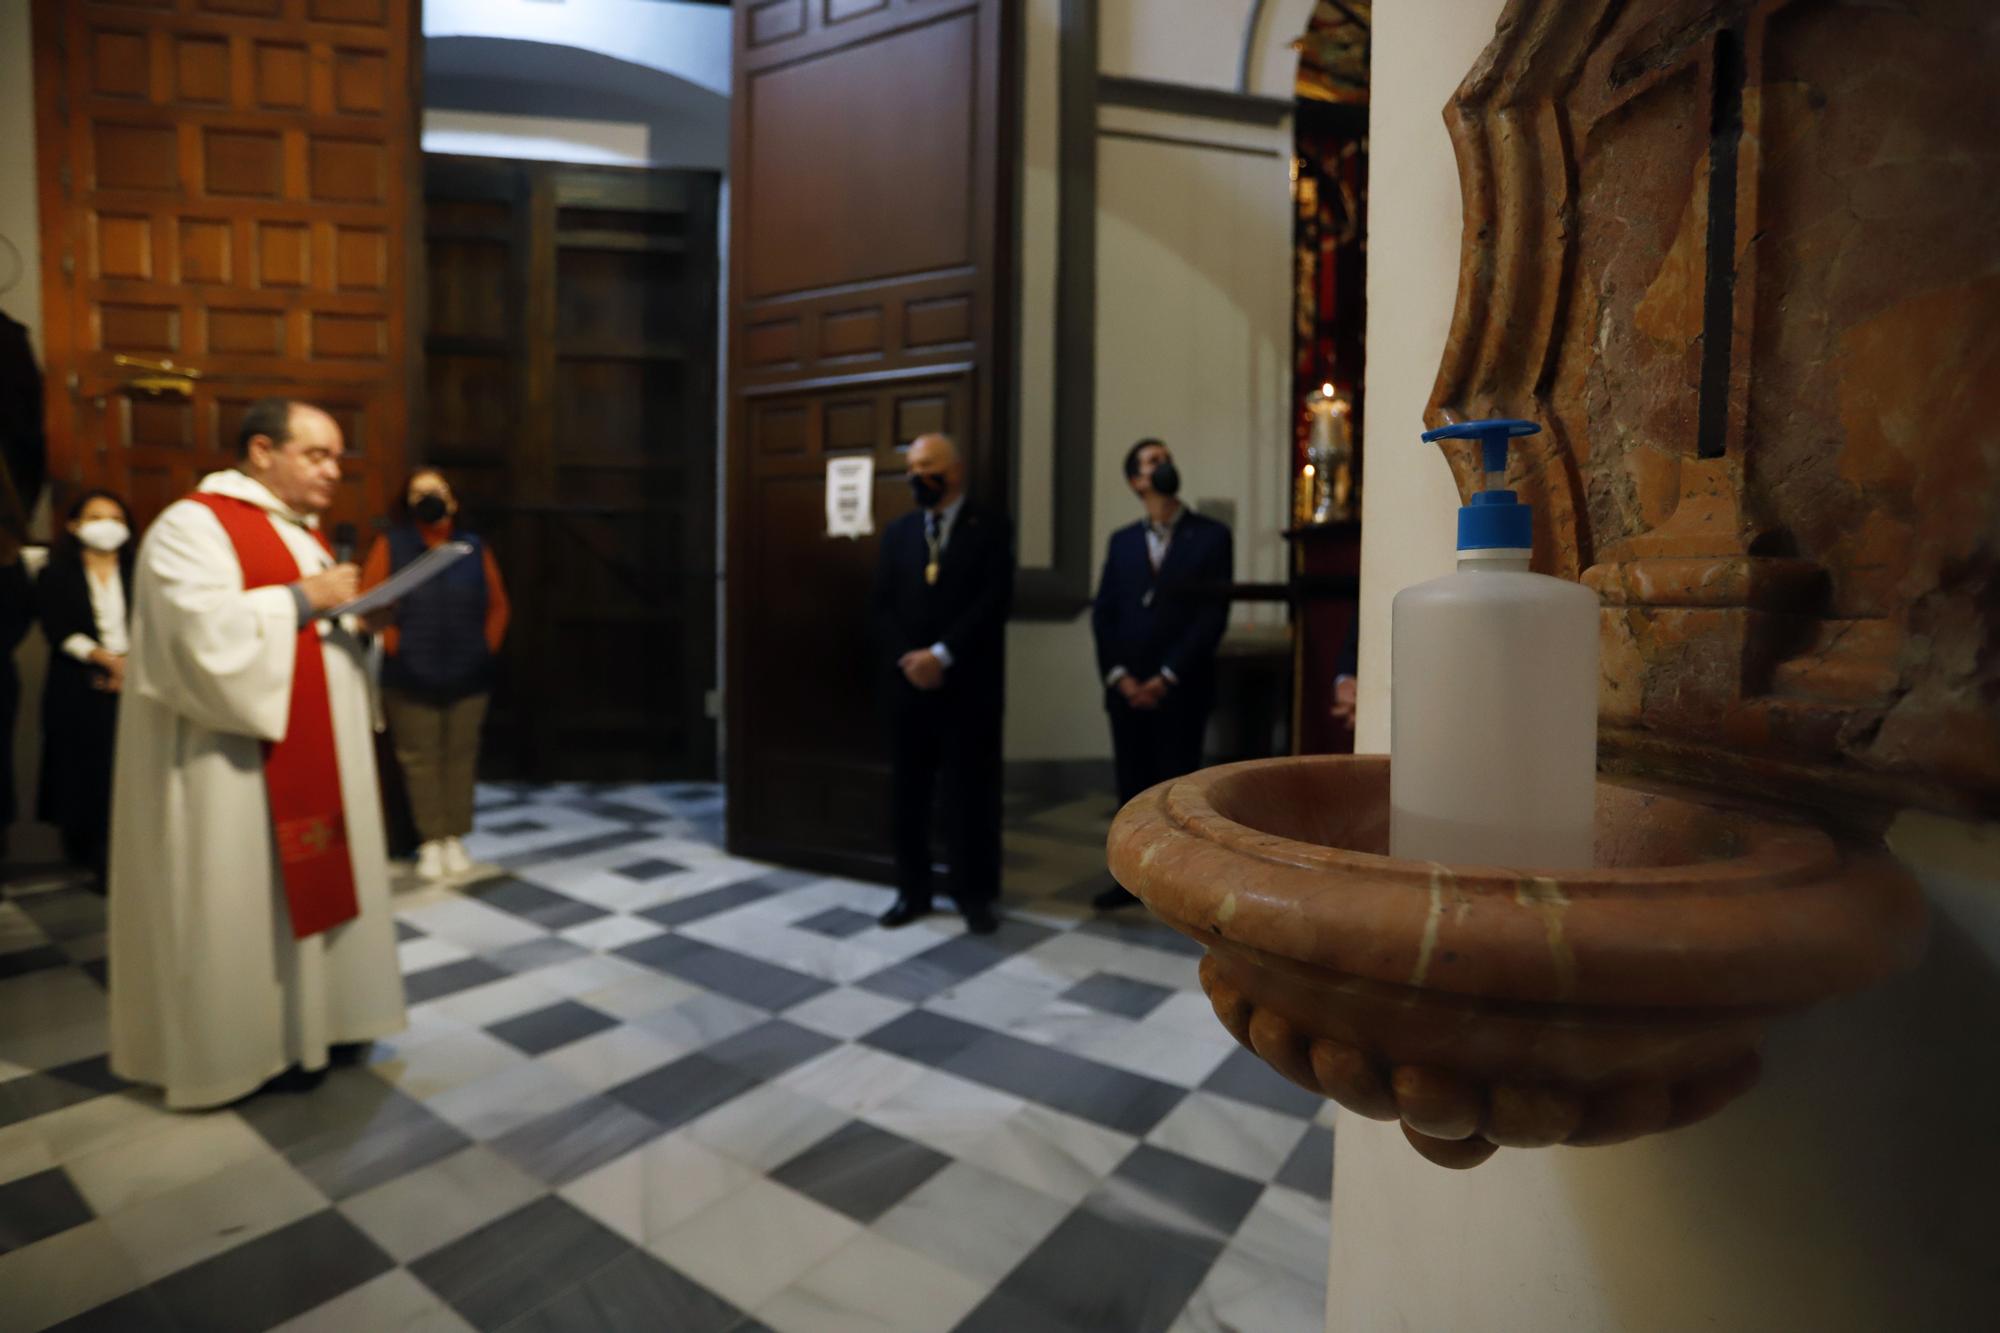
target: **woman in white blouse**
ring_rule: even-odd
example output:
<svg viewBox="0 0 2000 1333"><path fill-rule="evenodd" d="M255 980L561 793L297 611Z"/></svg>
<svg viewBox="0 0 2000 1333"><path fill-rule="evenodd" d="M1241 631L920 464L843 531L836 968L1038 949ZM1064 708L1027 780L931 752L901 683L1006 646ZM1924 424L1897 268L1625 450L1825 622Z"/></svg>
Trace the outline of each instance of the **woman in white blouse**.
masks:
<svg viewBox="0 0 2000 1333"><path fill-rule="evenodd" d="M118 703L129 645L128 609L134 544L129 511L119 496L100 489L87 491L69 508L67 525L38 581L39 616L52 651L43 701L44 740L38 815L61 830L65 859L94 873L101 892L105 866Z"/></svg>

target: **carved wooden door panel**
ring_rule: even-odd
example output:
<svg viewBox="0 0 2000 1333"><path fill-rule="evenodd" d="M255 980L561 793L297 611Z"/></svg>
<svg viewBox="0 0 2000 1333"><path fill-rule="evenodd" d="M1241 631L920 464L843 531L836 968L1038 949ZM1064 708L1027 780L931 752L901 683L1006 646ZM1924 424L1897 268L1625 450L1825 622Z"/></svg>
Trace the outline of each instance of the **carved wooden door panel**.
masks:
<svg viewBox="0 0 2000 1333"><path fill-rule="evenodd" d="M1009 206L1007 181L1008 35L1004 0L771 0L736 7L732 206L731 414L729 440L728 754L730 843L740 853L868 875L887 874L887 760L870 659L867 602L877 543L824 537L824 475L828 458L867 455L876 461L876 529L909 508L900 448L923 431L949 431L967 453L975 495L1004 508Z"/></svg>
<svg viewBox="0 0 2000 1333"><path fill-rule="evenodd" d="M52 482L108 486L128 497L142 522L190 489L201 474L233 461L236 426L249 403L269 393L296 396L325 406L342 425L351 462L333 519L363 522L379 513L401 469L407 408L405 225L411 214L420 104L412 55L418 4L408 0L36 0L34 21Z"/></svg>

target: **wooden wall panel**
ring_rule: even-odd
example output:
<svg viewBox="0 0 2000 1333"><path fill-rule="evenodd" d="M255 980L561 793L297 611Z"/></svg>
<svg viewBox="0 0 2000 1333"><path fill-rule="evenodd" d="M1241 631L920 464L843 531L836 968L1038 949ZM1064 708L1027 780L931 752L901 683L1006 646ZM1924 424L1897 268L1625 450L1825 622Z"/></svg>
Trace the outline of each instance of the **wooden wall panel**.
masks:
<svg viewBox="0 0 2000 1333"><path fill-rule="evenodd" d="M409 224L416 212L416 0L35 0L34 19L52 480L60 487L101 484L129 494L142 520L234 456L234 421L255 397L282 393L320 402L352 426L350 477L336 521L374 519L401 469L409 400ZM190 372L187 395L156 396L130 387L140 370L115 363L119 355L171 361Z"/></svg>

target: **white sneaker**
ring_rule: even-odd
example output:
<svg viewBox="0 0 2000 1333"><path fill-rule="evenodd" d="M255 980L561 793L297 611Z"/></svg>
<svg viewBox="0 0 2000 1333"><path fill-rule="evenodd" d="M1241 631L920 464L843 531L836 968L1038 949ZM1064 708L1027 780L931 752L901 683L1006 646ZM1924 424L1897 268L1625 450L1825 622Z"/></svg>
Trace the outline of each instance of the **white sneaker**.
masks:
<svg viewBox="0 0 2000 1333"><path fill-rule="evenodd" d="M474 863L460 838L454 836L443 840L443 862L446 873L453 876L465 875L473 869Z"/></svg>
<svg viewBox="0 0 2000 1333"><path fill-rule="evenodd" d="M445 844L441 839L423 843L419 850L416 865L416 873L421 880L434 881L445 878L447 871L445 863Z"/></svg>

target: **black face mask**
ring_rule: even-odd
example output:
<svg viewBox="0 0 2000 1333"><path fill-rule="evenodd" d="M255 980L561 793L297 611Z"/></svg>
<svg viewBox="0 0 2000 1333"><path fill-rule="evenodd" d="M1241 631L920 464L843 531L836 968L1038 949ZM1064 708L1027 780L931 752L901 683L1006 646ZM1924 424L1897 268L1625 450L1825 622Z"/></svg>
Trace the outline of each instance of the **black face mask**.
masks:
<svg viewBox="0 0 2000 1333"><path fill-rule="evenodd" d="M1157 494L1169 497L1176 495L1181 486L1181 479L1177 469L1171 460L1163 460L1153 470L1150 477L1151 488Z"/></svg>
<svg viewBox="0 0 2000 1333"><path fill-rule="evenodd" d="M448 509L445 501L434 493L426 493L411 506L411 512L418 522L426 524L434 524L448 516Z"/></svg>
<svg viewBox="0 0 2000 1333"><path fill-rule="evenodd" d="M947 488L942 480L934 477L916 474L911 474L908 479L914 497L919 507L927 509L934 508L944 497Z"/></svg>

